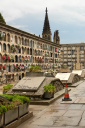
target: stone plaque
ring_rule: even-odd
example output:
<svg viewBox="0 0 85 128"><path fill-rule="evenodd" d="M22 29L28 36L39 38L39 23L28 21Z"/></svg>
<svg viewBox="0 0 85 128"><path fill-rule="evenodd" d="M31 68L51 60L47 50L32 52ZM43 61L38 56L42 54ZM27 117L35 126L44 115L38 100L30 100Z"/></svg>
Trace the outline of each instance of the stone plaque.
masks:
<svg viewBox="0 0 85 128"><path fill-rule="evenodd" d="M28 90L26 91L30 90L33 91L31 90L35 91L33 90L37 91L37 90L40 86L43 81L44 81L45 77L25 77L17 83L13 89L14 90L22 90L22 91L26 90L24 91Z"/></svg>
<svg viewBox="0 0 85 128"><path fill-rule="evenodd" d="M81 76L82 72L82 70L73 70L72 73L77 74Z"/></svg>
<svg viewBox="0 0 85 128"><path fill-rule="evenodd" d="M70 76L71 73L57 73L55 77L61 80L68 80Z"/></svg>

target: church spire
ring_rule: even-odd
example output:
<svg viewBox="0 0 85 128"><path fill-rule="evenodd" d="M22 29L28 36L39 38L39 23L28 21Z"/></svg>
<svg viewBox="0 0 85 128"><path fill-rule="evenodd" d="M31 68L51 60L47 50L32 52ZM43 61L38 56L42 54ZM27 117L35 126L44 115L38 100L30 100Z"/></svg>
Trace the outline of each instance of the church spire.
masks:
<svg viewBox="0 0 85 128"><path fill-rule="evenodd" d="M47 10L47 6L46 8L46 12L45 17L43 30L42 34L42 38L43 38L47 39L51 41L51 32L49 22Z"/></svg>

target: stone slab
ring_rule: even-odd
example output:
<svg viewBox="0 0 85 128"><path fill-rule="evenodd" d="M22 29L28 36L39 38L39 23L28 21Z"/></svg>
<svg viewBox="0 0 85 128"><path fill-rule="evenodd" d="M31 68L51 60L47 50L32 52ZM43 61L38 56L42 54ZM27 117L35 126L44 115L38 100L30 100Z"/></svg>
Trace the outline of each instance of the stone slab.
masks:
<svg viewBox="0 0 85 128"><path fill-rule="evenodd" d="M85 97L80 97L76 99L74 103L85 104Z"/></svg>
<svg viewBox="0 0 85 128"><path fill-rule="evenodd" d="M37 91L41 84L45 79L45 77L38 77L40 78L36 77L25 77L17 83L13 88L13 90L23 90L21 91L25 90L29 91L27 90L33 91L31 90L35 91L33 90Z"/></svg>
<svg viewBox="0 0 85 128"><path fill-rule="evenodd" d="M85 114L83 118L82 116L80 123L79 124L79 126L84 127L85 127Z"/></svg>
<svg viewBox="0 0 85 128"><path fill-rule="evenodd" d="M81 109L83 105L79 104L80 105L72 104L68 107L68 109L73 110L77 110Z"/></svg>
<svg viewBox="0 0 85 128"><path fill-rule="evenodd" d="M61 117L57 120L54 122L54 126L58 127L59 126L65 127L66 126L77 126L81 118L82 117L72 117L68 116L70 117L63 117L65 116Z"/></svg>
<svg viewBox="0 0 85 128"><path fill-rule="evenodd" d="M64 80L68 81L69 77L70 77L71 73L57 73L55 77L56 78L61 79L59 80Z"/></svg>
<svg viewBox="0 0 85 128"><path fill-rule="evenodd" d="M81 76L82 72L82 70L73 70L72 73L77 74L80 76Z"/></svg>
<svg viewBox="0 0 85 128"><path fill-rule="evenodd" d="M80 117L82 115L83 111L81 110L68 110L63 116L73 117L77 116L75 117L79 116Z"/></svg>
<svg viewBox="0 0 85 128"><path fill-rule="evenodd" d="M55 117L63 116L66 112L66 110L55 110L57 111L53 110L50 110L46 112L45 113L42 117L46 116L47 118L47 116L50 117L52 116Z"/></svg>

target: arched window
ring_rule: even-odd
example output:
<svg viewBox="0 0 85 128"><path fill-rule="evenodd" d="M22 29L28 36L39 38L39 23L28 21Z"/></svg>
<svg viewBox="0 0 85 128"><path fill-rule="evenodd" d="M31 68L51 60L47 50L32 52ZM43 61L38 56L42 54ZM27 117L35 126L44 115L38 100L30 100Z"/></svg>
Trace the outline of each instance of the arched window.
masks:
<svg viewBox="0 0 85 128"><path fill-rule="evenodd" d="M1 43L0 42L0 53L2 50L1 46L2 47Z"/></svg>
<svg viewBox="0 0 85 128"><path fill-rule="evenodd" d="M11 42L14 42L14 39L12 34L11 37Z"/></svg>
<svg viewBox="0 0 85 128"><path fill-rule="evenodd" d="M21 62L21 54L19 57L19 62Z"/></svg>
<svg viewBox="0 0 85 128"><path fill-rule="evenodd" d="M8 32L7 37L7 42L10 42L10 34Z"/></svg>
<svg viewBox="0 0 85 128"><path fill-rule="evenodd" d="M3 41L6 41L6 34L7 33L3 32Z"/></svg>
<svg viewBox="0 0 85 128"><path fill-rule="evenodd" d="M22 79L24 77L24 73L22 73Z"/></svg>
<svg viewBox="0 0 85 128"><path fill-rule="evenodd" d="M3 52L6 52L6 44L4 42L3 47Z"/></svg>
<svg viewBox="0 0 85 128"><path fill-rule="evenodd" d="M32 56L30 56L29 61L30 62L32 62Z"/></svg>
<svg viewBox="0 0 85 128"><path fill-rule="evenodd" d="M16 54L15 58L15 62L18 62L18 56Z"/></svg>
<svg viewBox="0 0 85 128"><path fill-rule="evenodd" d="M32 49L32 39L30 42L30 46Z"/></svg>
<svg viewBox="0 0 85 128"><path fill-rule="evenodd" d="M22 38L22 45L24 45L24 38Z"/></svg>
<svg viewBox="0 0 85 128"><path fill-rule="evenodd" d="M15 42L17 45L17 36L15 36Z"/></svg>
<svg viewBox="0 0 85 128"><path fill-rule="evenodd" d="M24 43L24 45L27 46L27 40L25 38Z"/></svg>
<svg viewBox="0 0 85 128"><path fill-rule="evenodd" d="M29 54L29 47L27 50L27 54Z"/></svg>
<svg viewBox="0 0 85 128"><path fill-rule="evenodd" d="M32 49L30 49L30 55L32 55Z"/></svg>
<svg viewBox="0 0 85 128"><path fill-rule="evenodd" d="M27 46L29 46L29 38L27 41Z"/></svg>
<svg viewBox="0 0 85 128"><path fill-rule="evenodd" d="M24 48L22 46L22 54L24 54Z"/></svg>
<svg viewBox="0 0 85 128"><path fill-rule="evenodd" d="M2 55L0 53L0 62L2 62Z"/></svg>
<svg viewBox="0 0 85 128"><path fill-rule="evenodd" d="M7 52L10 53L10 45L8 43L7 48Z"/></svg>
<svg viewBox="0 0 85 128"><path fill-rule="evenodd" d="M21 44L21 38L19 36L18 40L18 44Z"/></svg>

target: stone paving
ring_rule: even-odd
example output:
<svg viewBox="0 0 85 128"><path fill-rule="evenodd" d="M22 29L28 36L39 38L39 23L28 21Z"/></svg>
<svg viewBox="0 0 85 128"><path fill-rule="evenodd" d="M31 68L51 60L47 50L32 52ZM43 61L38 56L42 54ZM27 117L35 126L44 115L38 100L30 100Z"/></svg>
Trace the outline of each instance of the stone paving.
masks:
<svg viewBox="0 0 85 128"><path fill-rule="evenodd" d="M80 84L80 85L75 88L72 89L71 92L69 92L70 97L72 98L72 102L69 101L69 103L67 102L62 103L62 101L61 103L63 97L60 98L50 105L48 106L34 105L30 105L29 111L33 111L34 115L33 117L25 122L16 128L85 128L85 80L84 82Z"/></svg>

